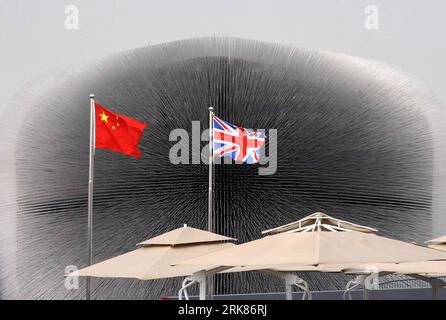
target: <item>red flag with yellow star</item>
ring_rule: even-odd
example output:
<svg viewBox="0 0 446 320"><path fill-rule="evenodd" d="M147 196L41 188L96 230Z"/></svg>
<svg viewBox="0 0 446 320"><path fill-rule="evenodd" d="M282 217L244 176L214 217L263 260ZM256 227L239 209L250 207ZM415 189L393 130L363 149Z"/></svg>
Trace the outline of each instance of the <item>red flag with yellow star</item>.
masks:
<svg viewBox="0 0 446 320"><path fill-rule="evenodd" d="M138 145L146 125L146 124L125 116L117 114L108 110L95 102L95 147L111 150L123 153L130 156L134 156L140 159L141 155Z"/></svg>

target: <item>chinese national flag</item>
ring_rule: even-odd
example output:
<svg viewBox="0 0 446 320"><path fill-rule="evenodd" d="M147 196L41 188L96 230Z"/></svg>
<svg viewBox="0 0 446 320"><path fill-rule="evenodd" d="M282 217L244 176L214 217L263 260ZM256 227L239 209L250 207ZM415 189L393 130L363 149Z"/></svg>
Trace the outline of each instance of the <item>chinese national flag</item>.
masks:
<svg viewBox="0 0 446 320"><path fill-rule="evenodd" d="M146 125L146 124L125 116L114 113L98 104L95 102L95 147L111 150L123 153L130 156L134 156L140 159L141 155L138 145Z"/></svg>

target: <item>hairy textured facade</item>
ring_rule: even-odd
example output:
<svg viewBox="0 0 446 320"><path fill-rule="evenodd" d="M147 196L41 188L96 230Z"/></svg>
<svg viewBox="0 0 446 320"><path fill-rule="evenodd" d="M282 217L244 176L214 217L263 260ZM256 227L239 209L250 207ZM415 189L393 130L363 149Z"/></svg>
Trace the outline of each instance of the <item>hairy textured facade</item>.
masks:
<svg viewBox="0 0 446 320"><path fill-rule="evenodd" d="M201 38L145 47L118 53L88 64L72 66L37 78L19 91L3 114L0 136L2 184L0 198L1 218L0 297L43 298L81 298L84 293L84 281L80 281L80 290L66 290L63 275L67 265L86 266L86 246L89 121L89 93L95 93L98 102L118 113L130 116L149 124L140 143L142 155L141 161L103 150L96 150L94 216L94 260L98 261L133 249L135 243L185 224L199 228L206 228L208 167L204 164L176 165L169 162L169 151L174 143L169 141L169 133L178 127L190 131L192 121L201 120L202 129L207 128L208 106L213 106L217 115L230 122L249 128L277 129L278 154L277 173L260 177L257 166L218 164L214 170L216 231L242 242L258 238L262 230L290 222L317 211L379 229L382 233L404 240L422 241L431 238L438 226L446 227L441 194L445 190L445 116L439 103L412 78L392 68L372 61L334 53L313 51L275 44L229 38ZM121 279L93 279L93 298L154 298L177 293L180 279L141 282ZM282 290L282 282L257 273L220 276L215 286L220 293L238 293ZM346 283L342 276L309 275L310 289L338 288Z"/></svg>

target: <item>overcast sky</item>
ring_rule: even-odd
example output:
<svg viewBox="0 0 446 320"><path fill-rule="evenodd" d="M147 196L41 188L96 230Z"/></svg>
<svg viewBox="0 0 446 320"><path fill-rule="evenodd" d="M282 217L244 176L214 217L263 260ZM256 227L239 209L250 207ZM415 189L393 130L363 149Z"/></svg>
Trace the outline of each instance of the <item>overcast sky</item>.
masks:
<svg viewBox="0 0 446 320"><path fill-rule="evenodd" d="M42 73L56 67L97 58L110 53L141 46L200 36L234 36L283 43L313 49L334 51L374 59L394 65L420 78L442 101L446 102L446 86L444 78L446 67L446 42L443 37L446 26L446 0L336 0L233 0L229 1L195 0L167 0L159 1L137 0L0 0L0 111L23 84ZM367 15L364 10L369 5L376 5L379 11L379 30L369 30L363 25ZM67 30L65 23L66 18L65 7L75 5L79 10L79 30Z"/></svg>

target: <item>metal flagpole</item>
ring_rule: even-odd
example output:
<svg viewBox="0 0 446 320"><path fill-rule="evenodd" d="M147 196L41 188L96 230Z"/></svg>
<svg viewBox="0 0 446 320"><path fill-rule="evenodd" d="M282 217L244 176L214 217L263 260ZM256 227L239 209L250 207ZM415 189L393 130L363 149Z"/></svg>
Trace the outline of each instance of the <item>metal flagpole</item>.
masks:
<svg viewBox="0 0 446 320"><path fill-rule="evenodd" d="M213 160L213 109L211 106L209 109L209 180L208 201L208 230L209 232L213 232L213 226L212 207L213 209L212 202L212 197L213 187L212 182Z"/></svg>
<svg viewBox="0 0 446 320"><path fill-rule="evenodd" d="M208 232L214 232L213 227L213 207L212 203L213 199L213 183L212 179L213 169L213 108L209 106L209 178L208 201ZM213 277L212 275L208 277L208 299L212 301L213 289Z"/></svg>
<svg viewBox="0 0 446 320"><path fill-rule="evenodd" d="M88 261L88 265L91 266L92 264L92 240L93 218L93 196L94 174L94 165L95 143L95 107L94 94L90 94L90 139L89 162L89 173L88 196L88 229L87 233ZM90 300L91 296L90 290L91 282L90 276L86 278L86 300Z"/></svg>

